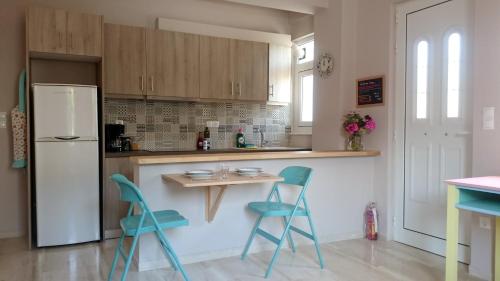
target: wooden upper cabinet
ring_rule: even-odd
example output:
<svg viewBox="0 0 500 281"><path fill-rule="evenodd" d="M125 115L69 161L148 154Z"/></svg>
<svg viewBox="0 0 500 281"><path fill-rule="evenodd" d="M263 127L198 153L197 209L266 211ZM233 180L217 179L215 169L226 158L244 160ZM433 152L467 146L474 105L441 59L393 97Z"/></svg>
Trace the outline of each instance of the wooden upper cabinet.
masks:
<svg viewBox="0 0 500 281"><path fill-rule="evenodd" d="M286 46L271 44L269 47L269 96L268 100L272 102L278 102L289 103L291 99L291 46Z"/></svg>
<svg viewBox="0 0 500 281"><path fill-rule="evenodd" d="M102 16L70 12L69 12L67 14L67 54L102 57L102 30L103 18Z"/></svg>
<svg viewBox="0 0 500 281"><path fill-rule="evenodd" d="M268 86L269 76L268 74L269 44L264 43L240 40L231 40L231 56L234 69L235 93L235 98L238 100L253 101L258 101L262 102L267 101L268 93Z"/></svg>
<svg viewBox="0 0 500 281"><path fill-rule="evenodd" d="M199 53L200 35L158 30L148 30L146 38L147 54L147 70L148 80L147 95L181 98L199 98L200 94L200 58Z"/></svg>
<svg viewBox="0 0 500 281"><path fill-rule="evenodd" d="M28 41L29 51L47 53L52 53L65 54L67 50L66 47L66 12L63 10L38 7L30 7L28 10Z"/></svg>
<svg viewBox="0 0 500 281"><path fill-rule="evenodd" d="M200 36L200 97L207 99L233 99L234 87L232 61L230 56L231 44L231 39L204 36Z"/></svg>
<svg viewBox="0 0 500 281"><path fill-rule="evenodd" d="M110 24L104 24L104 90L106 94L141 95L146 95L146 67L145 30L144 28Z"/></svg>

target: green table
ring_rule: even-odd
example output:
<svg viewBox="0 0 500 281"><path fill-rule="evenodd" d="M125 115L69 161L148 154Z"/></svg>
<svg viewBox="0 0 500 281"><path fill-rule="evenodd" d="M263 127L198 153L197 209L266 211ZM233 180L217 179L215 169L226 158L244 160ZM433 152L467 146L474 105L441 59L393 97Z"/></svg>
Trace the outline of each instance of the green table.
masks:
<svg viewBox="0 0 500 281"><path fill-rule="evenodd" d="M495 245L495 260L494 264L495 272L495 276L494 281L500 281L500 177L490 177L482 177L451 180L445 181L448 185L447 206L447 223L446 236L447 240L446 251L446 281L457 281L457 263L459 220L459 210L465 210L488 215L496 216Z"/></svg>

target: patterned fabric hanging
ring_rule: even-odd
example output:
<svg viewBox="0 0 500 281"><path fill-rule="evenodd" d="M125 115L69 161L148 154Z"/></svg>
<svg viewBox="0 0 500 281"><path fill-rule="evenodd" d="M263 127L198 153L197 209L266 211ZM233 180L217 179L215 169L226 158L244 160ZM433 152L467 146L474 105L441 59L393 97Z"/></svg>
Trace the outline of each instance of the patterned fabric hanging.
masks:
<svg viewBox="0 0 500 281"><path fill-rule="evenodd" d="M19 76L19 88L18 92L19 96L19 104L11 111L11 115L13 135L13 161L12 168L25 168L27 164L26 157L27 153L26 134L26 125L25 100L25 90L26 72L24 69Z"/></svg>

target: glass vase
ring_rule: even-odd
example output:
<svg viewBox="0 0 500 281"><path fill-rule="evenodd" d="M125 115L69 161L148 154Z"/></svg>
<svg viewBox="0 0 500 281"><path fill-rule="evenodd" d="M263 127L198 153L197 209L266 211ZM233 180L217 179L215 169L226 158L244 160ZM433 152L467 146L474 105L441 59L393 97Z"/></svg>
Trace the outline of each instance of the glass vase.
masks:
<svg viewBox="0 0 500 281"><path fill-rule="evenodd" d="M353 135L348 137L346 141L346 150L351 151L362 151L363 149L362 139L361 135Z"/></svg>

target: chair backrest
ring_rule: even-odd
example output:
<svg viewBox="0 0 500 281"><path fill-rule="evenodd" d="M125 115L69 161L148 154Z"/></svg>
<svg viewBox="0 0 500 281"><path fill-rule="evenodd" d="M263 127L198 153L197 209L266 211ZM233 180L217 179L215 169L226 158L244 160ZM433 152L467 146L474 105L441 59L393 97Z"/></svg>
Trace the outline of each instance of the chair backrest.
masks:
<svg viewBox="0 0 500 281"><path fill-rule="evenodd" d="M284 181L281 183L292 185L297 185L306 188L311 177L312 171L312 169L307 167L295 166L291 166L286 168L280 172L280 176L284 178Z"/></svg>
<svg viewBox="0 0 500 281"><path fill-rule="evenodd" d="M120 192L120 200L133 203L137 203L141 202L144 203L144 200L141 192L137 186L132 182L127 179L124 175L116 173L111 176L112 181L116 183L119 188Z"/></svg>

